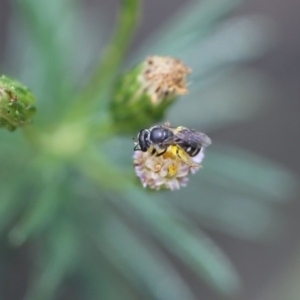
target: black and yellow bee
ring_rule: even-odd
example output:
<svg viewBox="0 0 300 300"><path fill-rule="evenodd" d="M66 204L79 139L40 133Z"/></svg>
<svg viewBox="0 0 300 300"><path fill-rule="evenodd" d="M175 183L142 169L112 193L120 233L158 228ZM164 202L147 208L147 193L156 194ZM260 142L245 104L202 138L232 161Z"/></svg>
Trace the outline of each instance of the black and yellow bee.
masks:
<svg viewBox="0 0 300 300"><path fill-rule="evenodd" d="M180 160L191 166L196 164L190 159L196 156L200 151L203 147L207 147L211 144L211 140L206 134L197 131L193 129L189 129L181 126L177 127L170 127L168 123L164 125L158 125L154 126L149 129L142 129L139 133L137 137L136 144L134 148L135 151L144 151L142 152L150 151L150 155L160 156L164 154L169 148L175 156Z"/></svg>

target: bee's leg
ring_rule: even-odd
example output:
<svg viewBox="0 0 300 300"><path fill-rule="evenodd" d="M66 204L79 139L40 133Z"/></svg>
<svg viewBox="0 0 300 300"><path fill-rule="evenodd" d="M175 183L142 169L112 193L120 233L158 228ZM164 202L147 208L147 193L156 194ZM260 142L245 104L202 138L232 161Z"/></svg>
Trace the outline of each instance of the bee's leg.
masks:
<svg viewBox="0 0 300 300"><path fill-rule="evenodd" d="M164 149L165 150L161 152L156 154L156 157L158 157L164 154L165 152L166 154L167 149L168 148Z"/></svg>
<svg viewBox="0 0 300 300"><path fill-rule="evenodd" d="M181 151L181 147L180 149L177 145L173 145L170 147L171 151L175 157L176 157L180 160L184 162L187 160L183 157L182 156L180 153Z"/></svg>
<svg viewBox="0 0 300 300"><path fill-rule="evenodd" d="M156 153L156 149L154 148L153 148L150 154L151 156L155 154Z"/></svg>
<svg viewBox="0 0 300 300"><path fill-rule="evenodd" d="M181 153L181 149L177 147L176 148L176 156L180 158L180 160L181 160L185 162L187 161L186 158L187 157L182 156Z"/></svg>
<svg viewBox="0 0 300 300"><path fill-rule="evenodd" d="M199 165L192 162L186 153L183 149L177 146L172 146L171 150L172 152L178 159L186 164L191 167L198 166L200 166Z"/></svg>

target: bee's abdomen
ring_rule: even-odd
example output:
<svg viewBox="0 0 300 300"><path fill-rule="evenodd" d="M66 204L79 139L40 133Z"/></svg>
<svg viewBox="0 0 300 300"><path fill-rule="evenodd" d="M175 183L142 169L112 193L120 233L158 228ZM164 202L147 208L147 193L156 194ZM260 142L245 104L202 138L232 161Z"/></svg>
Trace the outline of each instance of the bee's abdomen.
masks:
<svg viewBox="0 0 300 300"><path fill-rule="evenodd" d="M202 147L192 147L188 145L182 147L189 156L193 157L195 156L200 152L201 148Z"/></svg>

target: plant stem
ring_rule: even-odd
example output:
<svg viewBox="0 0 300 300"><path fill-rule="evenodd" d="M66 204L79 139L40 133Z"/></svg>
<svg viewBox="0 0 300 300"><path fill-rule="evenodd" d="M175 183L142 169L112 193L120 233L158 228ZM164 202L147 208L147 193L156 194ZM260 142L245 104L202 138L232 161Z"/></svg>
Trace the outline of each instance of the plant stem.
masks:
<svg viewBox="0 0 300 300"><path fill-rule="evenodd" d="M100 57L99 62L94 71L86 86L78 97L77 102L71 112L71 118L76 118L82 116L84 116L94 109L99 102L98 100L101 99L101 107L107 105L110 93L115 82L115 77L116 73L129 44L130 40L139 17L140 0L121 0L121 10L115 32L110 43L107 47L103 56Z"/></svg>
<svg viewBox="0 0 300 300"><path fill-rule="evenodd" d="M117 191L122 192L126 191L132 187L135 176L132 173L134 172L128 172L117 168L113 161L111 161L106 157L99 154L97 150L91 148L86 150L85 155L81 156L81 158L77 160L76 164L79 170L88 178L94 182L102 188L102 190L104 186L106 191Z"/></svg>

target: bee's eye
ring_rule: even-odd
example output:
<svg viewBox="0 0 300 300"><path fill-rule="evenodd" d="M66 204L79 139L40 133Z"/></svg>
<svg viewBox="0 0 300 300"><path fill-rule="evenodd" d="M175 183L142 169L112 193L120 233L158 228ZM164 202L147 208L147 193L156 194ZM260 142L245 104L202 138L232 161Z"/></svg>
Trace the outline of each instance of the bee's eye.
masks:
<svg viewBox="0 0 300 300"><path fill-rule="evenodd" d="M163 129L159 128L156 128L152 129L152 130L150 134L150 139L153 143L157 143L162 142L165 138L165 133Z"/></svg>

